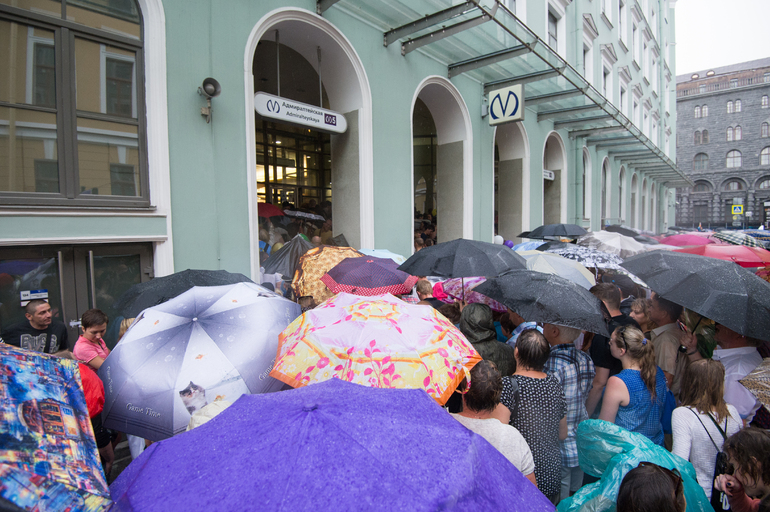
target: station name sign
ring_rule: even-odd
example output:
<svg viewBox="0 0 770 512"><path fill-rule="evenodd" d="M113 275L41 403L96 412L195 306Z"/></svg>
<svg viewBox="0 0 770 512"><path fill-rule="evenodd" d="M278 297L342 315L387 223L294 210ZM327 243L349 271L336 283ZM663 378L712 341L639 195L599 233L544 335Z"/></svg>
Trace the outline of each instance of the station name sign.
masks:
<svg viewBox="0 0 770 512"><path fill-rule="evenodd" d="M255 109L261 116L283 122L310 128L318 131L335 133L340 134L346 132L347 126L345 117L340 113L307 104L261 92L257 92L254 97Z"/></svg>
<svg viewBox="0 0 770 512"><path fill-rule="evenodd" d="M523 85L520 84L489 92L489 125L492 126L514 121L522 121L524 118L524 108Z"/></svg>

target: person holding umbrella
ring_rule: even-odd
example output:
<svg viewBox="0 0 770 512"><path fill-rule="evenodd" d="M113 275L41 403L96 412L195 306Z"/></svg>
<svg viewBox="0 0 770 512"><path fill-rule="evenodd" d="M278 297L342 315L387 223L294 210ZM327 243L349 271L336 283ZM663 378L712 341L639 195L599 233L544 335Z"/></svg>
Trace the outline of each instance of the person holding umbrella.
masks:
<svg viewBox="0 0 770 512"><path fill-rule="evenodd" d="M531 451L524 438L516 428L500 421L495 414L495 410L500 404L500 399L503 386L502 377L493 362L482 360L474 366L470 373L471 378L469 387L463 382L458 389L462 392L463 411L456 414L450 413L454 418L467 428L485 439L500 452L529 480L537 486L534 472L535 465Z"/></svg>
<svg viewBox="0 0 770 512"><path fill-rule="evenodd" d="M738 333L717 322L715 336L718 347L713 353L713 359L721 362L725 368L724 398L726 402L734 405L746 425L750 424L760 405L759 400L738 381L745 377L762 362L762 358L757 349L761 345L761 341Z"/></svg>

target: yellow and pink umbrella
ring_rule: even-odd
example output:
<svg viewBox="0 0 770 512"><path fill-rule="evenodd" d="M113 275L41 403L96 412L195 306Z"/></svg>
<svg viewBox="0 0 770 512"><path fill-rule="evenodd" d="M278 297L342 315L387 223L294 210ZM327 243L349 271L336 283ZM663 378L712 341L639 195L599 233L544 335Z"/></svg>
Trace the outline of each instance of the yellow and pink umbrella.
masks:
<svg viewBox="0 0 770 512"><path fill-rule="evenodd" d="M422 388L440 404L444 404L473 367L481 358L472 345L452 323L430 306L408 304L388 294L370 297L340 293L312 310L307 311L287 327L279 336L279 346L275 365L270 375L293 387L298 387L335 378L372 387L389 388Z"/></svg>

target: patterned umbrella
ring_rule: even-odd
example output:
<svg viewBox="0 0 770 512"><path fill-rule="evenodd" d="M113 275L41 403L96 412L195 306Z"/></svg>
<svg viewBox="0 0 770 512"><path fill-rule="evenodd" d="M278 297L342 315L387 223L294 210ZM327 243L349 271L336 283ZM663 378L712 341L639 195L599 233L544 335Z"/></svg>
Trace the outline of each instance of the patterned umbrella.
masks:
<svg viewBox="0 0 770 512"><path fill-rule="evenodd" d="M439 299L449 304L457 300L465 300L466 303L480 303L485 304L495 311L502 312L507 312L506 306L488 297L472 290L477 286L487 280L483 277L470 277L468 278L455 278L447 280L442 283L442 288L447 295L446 299Z"/></svg>
<svg viewBox="0 0 770 512"><path fill-rule="evenodd" d="M770 358L764 358L762 363L753 370L745 377L738 381L747 389L767 408L770 408Z"/></svg>
<svg viewBox="0 0 770 512"><path fill-rule="evenodd" d="M609 269L621 269L620 264L623 260L617 255L573 244L558 242L551 242L539 248L540 251L557 254L566 258L577 261L587 267L591 267Z"/></svg>
<svg viewBox="0 0 770 512"><path fill-rule="evenodd" d="M747 234L759 240L766 241L770 241L770 230L744 230L743 233Z"/></svg>
<svg viewBox="0 0 770 512"><path fill-rule="evenodd" d="M343 260L321 277L321 281L334 293L345 292L360 296L370 296L388 293L394 294L402 294L409 293L420 278L416 276L412 276L397 269L398 265L393 260L373 257L356 257Z"/></svg>
<svg viewBox="0 0 770 512"><path fill-rule="evenodd" d="M541 240L536 241L530 241L521 243L514 245L512 249L517 252L529 250L536 250L545 243Z"/></svg>
<svg viewBox="0 0 770 512"><path fill-rule="evenodd" d="M111 504L109 489L101 466L87 407L77 362L45 355L0 344L0 464L0 501L2 510L19 510L8 503L26 510L51 511L55 510L102 511Z"/></svg>
<svg viewBox="0 0 770 512"><path fill-rule="evenodd" d="M350 247L341 247L322 245L306 252L300 259L292 283L292 287L297 297L306 296L313 296L317 305L334 295L321 280L322 276L339 263L346 258L363 257L361 253Z"/></svg>
<svg viewBox="0 0 770 512"><path fill-rule="evenodd" d="M398 264L398 265L402 264L406 261L406 257L399 254L397 254L385 249L358 249L362 254L379 258L388 258L392 260Z"/></svg>
<svg viewBox="0 0 770 512"><path fill-rule="evenodd" d="M605 231L596 231L579 238L577 244L583 246L602 251L618 255L622 258L626 258L645 251L646 246L629 237L616 233Z"/></svg>
<svg viewBox="0 0 770 512"><path fill-rule="evenodd" d="M520 253L527 261L527 269L540 272L558 275L567 279L577 284L586 289L589 289L596 284L595 278L585 266L574 260L568 259L557 254L549 253L534 250L521 252Z"/></svg>
<svg viewBox="0 0 770 512"><path fill-rule="evenodd" d="M719 245L711 244L708 245L677 249L674 251L684 253L695 254L734 262L743 267L764 267L770 265L770 251L762 248L754 247L749 247L742 245Z"/></svg>
<svg viewBox="0 0 770 512"><path fill-rule="evenodd" d="M742 245L750 247L762 247L755 237L736 231L723 231L714 234L713 237L720 240L736 245Z"/></svg>
<svg viewBox="0 0 770 512"><path fill-rule="evenodd" d="M104 426L155 441L164 439L185 431L193 413L218 399L234 402L242 394L278 391L282 384L268 376L278 344L278 334L301 313L300 306L261 286L251 283L240 283L233 285L206 287L195 287L169 301L145 310L137 319L99 369L99 374L105 385Z"/></svg>
<svg viewBox="0 0 770 512"><path fill-rule="evenodd" d="M425 389L436 401L443 405L470 370L481 358L462 333L432 307L407 304L388 294L367 298L341 293L314 309L304 313L281 333L276 361L270 375L294 387L298 387L335 378L373 387Z"/></svg>

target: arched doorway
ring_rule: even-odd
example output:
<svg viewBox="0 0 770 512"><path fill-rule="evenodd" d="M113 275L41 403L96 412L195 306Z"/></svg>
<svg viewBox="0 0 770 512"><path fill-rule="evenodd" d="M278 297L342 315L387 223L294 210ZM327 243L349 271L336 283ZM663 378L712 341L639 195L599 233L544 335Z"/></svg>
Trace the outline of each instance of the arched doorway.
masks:
<svg viewBox="0 0 770 512"><path fill-rule="evenodd" d="M553 131L546 140L543 155L543 178L543 224L553 224L566 222L566 209L562 209L562 203L566 196L562 191L563 185L566 185L566 151L561 137Z"/></svg>
<svg viewBox="0 0 770 512"><path fill-rule="evenodd" d="M254 93L270 86L262 78L277 80L278 74L266 60L267 69L255 66L259 42L275 48L276 31L279 36L279 51L287 50L276 58L290 59L281 65L281 78L287 72L290 77L282 81L281 94L304 103L304 97L321 102L324 107L342 113L347 123L347 130L341 134L333 134L328 137L328 149L322 146L327 143L322 139L305 141L296 136L298 146L308 141L307 152L327 157L323 168L313 169L314 161L304 162L304 153L294 154L295 165L301 157L304 168L310 170L307 179L320 186L306 187L326 194L326 187L331 191L334 235L343 234L353 247L374 247L373 170L371 92L363 65L350 42L327 20L309 11L297 9L279 9L266 14L253 28L245 48L244 61L247 149L252 275L258 274L259 264L258 258L257 173L257 119L254 108ZM304 79L298 80L298 73L311 68L313 72L307 82L315 82L314 93L303 86L291 88L296 83L306 83ZM299 182L305 179L304 172L300 178L298 164L295 168ZM292 156L289 152L282 163L289 164ZM320 87L317 79L319 73L323 79ZM304 192L297 190L300 200ZM265 186L265 199L269 189ZM262 145L267 152L269 145ZM317 151L319 140L322 147ZM278 172L276 161L275 177Z"/></svg>
<svg viewBox="0 0 770 512"><path fill-rule="evenodd" d="M435 184L436 235L438 242L447 241L459 238L472 238L472 197L473 192L472 173L470 117L462 97L451 82L442 77L434 76L424 80L417 89L412 108L412 127L413 141L417 141L419 131L427 131L432 142L430 152L435 155L432 166L436 169L430 174ZM414 187L424 160L416 151L413 155L412 182ZM415 125L420 119L425 126ZM418 149L413 144L413 150Z"/></svg>
<svg viewBox="0 0 770 512"><path fill-rule="evenodd" d="M521 123L509 123L498 126L495 133L495 185L494 208L498 222L497 233L507 240L512 240L523 231L529 228L529 221L528 210L524 206L528 204L529 192L529 184L528 173L524 171L529 168L529 145L526 131Z"/></svg>
<svg viewBox="0 0 770 512"><path fill-rule="evenodd" d="M437 200L437 191L436 187L437 171L436 159L437 155L437 137L435 123L429 109L422 100L418 98L415 103L412 120L413 132L414 186L414 200L415 214L430 214L431 218L436 214Z"/></svg>
<svg viewBox="0 0 770 512"><path fill-rule="evenodd" d="M648 185L647 180L645 177L642 182L641 201L641 221L640 226L642 230L648 230L648 220L647 211L648 207L647 200L647 191Z"/></svg>
<svg viewBox="0 0 770 512"><path fill-rule="evenodd" d="M638 213L638 206L639 186L638 179L636 173L632 174L631 187L631 201L630 205L631 209L630 216L631 214L631 226L635 228L639 228Z"/></svg>

